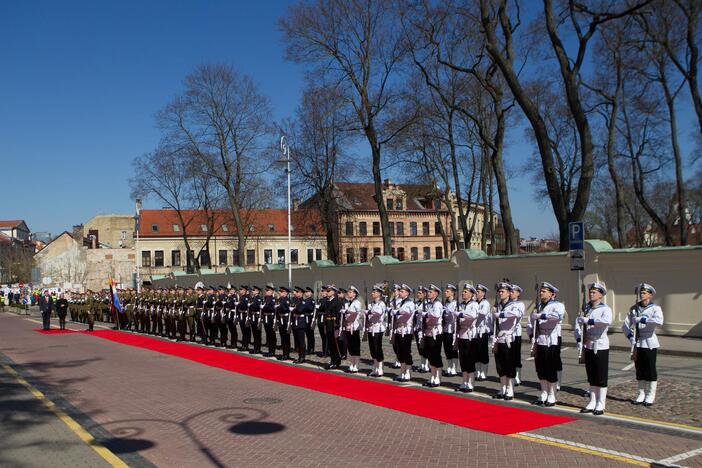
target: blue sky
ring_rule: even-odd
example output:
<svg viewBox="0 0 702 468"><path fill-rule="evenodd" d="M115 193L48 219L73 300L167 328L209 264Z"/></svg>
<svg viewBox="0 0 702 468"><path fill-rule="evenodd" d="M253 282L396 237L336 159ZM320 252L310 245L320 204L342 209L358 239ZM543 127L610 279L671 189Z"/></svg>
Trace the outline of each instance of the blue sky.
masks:
<svg viewBox="0 0 702 468"><path fill-rule="evenodd" d="M258 2L208 1L182 1L58 2L52 1L0 2L0 157L3 197L0 207L0 219L25 219L32 231L48 231L55 235L100 213L133 213L128 184L132 158L153 149L159 139L153 116L180 88L184 76L197 64L212 62L230 63L243 72L251 75L272 103L276 120L292 115L300 97L304 69L284 60L284 47L276 24L290 2L273 0ZM523 236L552 234L558 231L550 208L535 203L530 179L513 180L510 187L515 222ZM515 143L523 140L523 129L510 133L509 164L517 174L531 145Z"/></svg>

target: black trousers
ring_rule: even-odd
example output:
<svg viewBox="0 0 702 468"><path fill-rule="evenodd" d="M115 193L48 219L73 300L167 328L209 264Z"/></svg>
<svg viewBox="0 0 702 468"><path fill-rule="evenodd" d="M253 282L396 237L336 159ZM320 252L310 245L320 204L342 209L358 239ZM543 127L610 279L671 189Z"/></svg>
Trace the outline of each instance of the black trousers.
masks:
<svg viewBox="0 0 702 468"><path fill-rule="evenodd" d="M511 351L513 356L513 360L516 368L518 369L522 368L521 350L522 346L522 336L514 336L511 345Z"/></svg>
<svg viewBox="0 0 702 468"><path fill-rule="evenodd" d="M426 352L426 347L422 346L420 346L420 336L419 331L414 331L414 335L416 346L418 350L418 354L423 358L428 358L428 356Z"/></svg>
<svg viewBox="0 0 702 468"><path fill-rule="evenodd" d="M293 331L294 337L295 347L298 353L300 360L305 358L306 345L305 347L305 340L308 328L295 328Z"/></svg>
<svg viewBox="0 0 702 468"><path fill-rule="evenodd" d="M341 362L341 349L339 341L336 336L336 330L334 326L335 321L331 320L325 320L324 327L326 338L328 348L331 360L330 359L330 364L339 366Z"/></svg>
<svg viewBox="0 0 702 468"><path fill-rule="evenodd" d="M207 344L210 324L209 318L203 318L202 320L198 322L199 333L201 338L202 343Z"/></svg>
<svg viewBox="0 0 702 468"><path fill-rule="evenodd" d="M371 357L375 360L381 362L384 360L384 356L382 346L382 342L384 334L385 333L379 332L375 333L368 333L368 340Z"/></svg>
<svg viewBox="0 0 702 468"><path fill-rule="evenodd" d="M556 357L556 370L558 371L562 371L563 369L561 354L562 341L562 337L560 335L558 338L558 343Z"/></svg>
<svg viewBox="0 0 702 468"><path fill-rule="evenodd" d="M636 379L646 381L657 381L657 368L656 364L657 356L657 348L650 349L648 348L636 348L636 359L635 363L636 373Z"/></svg>
<svg viewBox="0 0 702 468"><path fill-rule="evenodd" d="M557 368L560 351L560 347L556 345L547 346L543 345L537 345L536 347L535 366L539 380L545 380L551 383L557 383Z"/></svg>
<svg viewBox="0 0 702 468"><path fill-rule="evenodd" d="M324 329L324 319L319 317L318 321L317 326L321 341L322 347L322 352L323 356L328 356L329 352L327 344L327 337L326 333Z"/></svg>
<svg viewBox="0 0 702 468"><path fill-rule="evenodd" d="M397 350L397 358L400 363L410 366L412 366L413 362L411 349L413 338L413 334L405 334L404 336L396 333L393 338L394 344Z"/></svg>
<svg viewBox="0 0 702 468"><path fill-rule="evenodd" d="M255 352L260 352L261 348L262 334L261 326L261 322L258 322L258 324L252 324L251 328L253 340L253 348Z"/></svg>
<svg viewBox="0 0 702 468"><path fill-rule="evenodd" d="M505 343L497 343L495 356L496 368L498 376L501 377L505 376L511 378L516 378L516 366L514 360L514 355L510 347Z"/></svg>
<svg viewBox="0 0 702 468"><path fill-rule="evenodd" d="M216 342L219 334L220 325L219 321L212 321L210 325L210 342L213 346L217 344Z"/></svg>
<svg viewBox="0 0 702 468"><path fill-rule="evenodd" d="M476 369L475 365L476 363L478 343L477 338L471 340L458 338L458 355L462 373L464 372L474 373Z"/></svg>
<svg viewBox="0 0 702 468"><path fill-rule="evenodd" d="M314 353L315 347L315 335L314 330L311 325L306 328L305 332L306 336L306 348L308 353Z"/></svg>
<svg viewBox="0 0 702 468"><path fill-rule="evenodd" d="M251 341L251 328L250 324L247 324L245 319L240 319L240 326L242 334L242 347L247 350Z"/></svg>
<svg viewBox="0 0 702 468"><path fill-rule="evenodd" d="M66 315L65 313L63 314L58 314L60 329L65 329L66 319Z"/></svg>
<svg viewBox="0 0 702 468"><path fill-rule="evenodd" d="M590 349L585 348L583 351L585 358L585 365L588 382L591 386L604 387L608 387L608 372L609 350L598 350L596 354Z"/></svg>
<svg viewBox="0 0 702 468"><path fill-rule="evenodd" d="M441 340L443 345L444 353L447 359L456 359L458 356L457 351L453 349L453 333L442 333Z"/></svg>
<svg viewBox="0 0 702 468"><path fill-rule="evenodd" d="M291 345L290 334L287 330L287 325L279 325L279 331L281 338L281 344L282 354L284 358L289 358L290 351Z"/></svg>
<svg viewBox="0 0 702 468"><path fill-rule="evenodd" d="M219 330L220 340L221 346L226 346L228 341L228 327L226 321L224 321L219 324Z"/></svg>
<svg viewBox="0 0 702 468"><path fill-rule="evenodd" d="M233 319L227 319L227 326L229 331L230 339L230 347L235 349L238 345L238 333L236 325Z"/></svg>
<svg viewBox="0 0 702 468"><path fill-rule="evenodd" d="M43 329L46 330L50 329L50 312L42 312L41 315L42 315Z"/></svg>
<svg viewBox="0 0 702 468"><path fill-rule="evenodd" d="M268 348L268 352L272 355L275 354L276 348L276 344L277 340L273 323L273 319L271 319L264 322L264 325L266 337L266 343Z"/></svg>
<svg viewBox="0 0 702 468"><path fill-rule="evenodd" d="M441 352L441 343L442 345L440 334L438 337L428 336L424 336L424 342L425 350L428 356L429 364L434 367L442 368L443 364Z"/></svg>
<svg viewBox="0 0 702 468"><path fill-rule="evenodd" d="M477 352L477 362L484 364L489 364L489 336L487 333L483 333L483 335L478 337L477 340L478 347Z"/></svg>
<svg viewBox="0 0 702 468"><path fill-rule="evenodd" d="M348 331L344 331L346 339L346 343L348 351L348 355L353 356L360 356L360 342L361 344L360 336L360 332L357 330L352 332Z"/></svg>

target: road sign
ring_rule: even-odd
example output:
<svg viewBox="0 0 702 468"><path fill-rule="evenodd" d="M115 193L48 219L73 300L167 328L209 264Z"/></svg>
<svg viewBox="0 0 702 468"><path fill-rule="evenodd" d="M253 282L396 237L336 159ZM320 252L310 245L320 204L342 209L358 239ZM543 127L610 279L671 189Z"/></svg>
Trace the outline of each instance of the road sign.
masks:
<svg viewBox="0 0 702 468"><path fill-rule="evenodd" d="M584 224L581 220L580 222L570 222L568 230L569 232L569 250L583 250L584 248L585 233L584 228Z"/></svg>

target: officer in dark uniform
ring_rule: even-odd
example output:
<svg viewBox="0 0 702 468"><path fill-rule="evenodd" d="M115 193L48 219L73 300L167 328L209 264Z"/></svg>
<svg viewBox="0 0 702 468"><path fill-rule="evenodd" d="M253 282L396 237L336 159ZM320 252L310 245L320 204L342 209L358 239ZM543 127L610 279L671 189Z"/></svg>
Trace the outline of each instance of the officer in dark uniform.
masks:
<svg viewBox="0 0 702 468"><path fill-rule="evenodd" d="M292 305L294 308L291 313L292 326L294 337L295 346L298 353L298 359L294 361L295 364L303 363L305 359L305 340L307 331L310 327L309 318L307 311L307 302L303 297L303 293L305 290L301 287L297 286L294 291L294 295Z"/></svg>
<svg viewBox="0 0 702 468"><path fill-rule="evenodd" d="M248 292L250 288L246 285L241 285L239 289L239 300L237 308L239 324L242 332L242 346L240 350L248 352L251 339L251 332L249 308L250 297Z"/></svg>
<svg viewBox="0 0 702 468"><path fill-rule="evenodd" d="M203 322L205 335L204 344L214 344L214 339L216 338L216 334L213 334L212 319L214 307L216 301L216 297L214 293L214 288L210 285L207 290L207 295L204 303L203 318Z"/></svg>
<svg viewBox="0 0 702 468"><path fill-rule="evenodd" d="M225 304L226 300L226 296L224 286L219 286L214 308L213 324L213 328L220 338L218 346L226 346L227 342L227 332Z"/></svg>
<svg viewBox="0 0 702 468"><path fill-rule="evenodd" d="M275 356L276 344L276 335L275 331L276 315L276 306L274 294L274 285L269 283L265 287L265 291L261 306L262 321L266 336L266 343L269 351L263 354L266 357L271 357Z"/></svg>
<svg viewBox="0 0 702 468"><path fill-rule="evenodd" d="M341 354L338 339L341 328L341 313L342 303L337 295L339 291L337 287L333 285L327 285L327 304L325 314L324 323L327 345L330 357L330 363L325 369L338 369L341 364Z"/></svg>
<svg viewBox="0 0 702 468"><path fill-rule="evenodd" d="M199 335L202 344L206 343L206 334L204 326L204 310L206 298L202 284L198 283L196 287L197 295L195 305L194 326L190 331L190 341L195 342L195 336Z"/></svg>
<svg viewBox="0 0 702 468"><path fill-rule="evenodd" d="M229 293L226 300L225 307L227 314L226 322L230 338L230 343L229 348L234 349L238 349L238 333L236 325L237 319L237 304L238 300L234 286L229 286Z"/></svg>
<svg viewBox="0 0 702 468"><path fill-rule="evenodd" d="M311 303L311 308L309 308L308 317L308 326L305 332L306 336L306 350L307 354L314 354L315 346L315 342L314 325L313 320L317 321L315 315L316 306L314 299L314 290L310 287L306 287L303 293L303 299Z"/></svg>
<svg viewBox="0 0 702 468"><path fill-rule="evenodd" d="M328 302L328 291L326 286L322 286L320 290L320 297L316 306L317 310L317 314L316 318L318 331L321 339L322 347L322 351L317 353L317 357L327 357L329 354L327 343L327 338L325 330L325 318Z"/></svg>
<svg viewBox="0 0 702 468"><path fill-rule="evenodd" d="M279 289L279 298L276 310L276 317L281 340L282 356L277 357L278 360L290 360L290 333L289 329L290 313L290 307L291 305L289 297L290 290L286 287L281 286Z"/></svg>
<svg viewBox="0 0 702 468"><path fill-rule="evenodd" d="M249 302L250 327L253 340L253 350L249 351L250 354L261 354L261 340L262 336L261 323L261 299L260 292L261 290L259 286L252 286L252 293Z"/></svg>

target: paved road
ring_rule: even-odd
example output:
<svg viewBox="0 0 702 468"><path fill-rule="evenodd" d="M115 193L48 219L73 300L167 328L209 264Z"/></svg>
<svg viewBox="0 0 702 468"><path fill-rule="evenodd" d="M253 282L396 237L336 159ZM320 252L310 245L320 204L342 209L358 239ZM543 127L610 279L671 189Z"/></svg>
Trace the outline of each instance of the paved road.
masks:
<svg viewBox="0 0 702 468"><path fill-rule="evenodd" d="M501 436L463 428L343 398L232 373L139 348L122 345L83 334L43 335L32 330L38 326L35 319L0 313L0 352L11 366L45 391L50 399L65 401L66 412L80 422L93 436L129 465L188 466L239 466L250 465L289 466L349 466L426 465L457 466L486 465L555 466L613 466L631 463L645 465L658 460L689 466L702 466L702 436L701 430L614 417L586 417L569 423L514 436ZM698 387L701 363L692 359L674 358L670 361L660 359L664 378ZM578 399L584 372L573 365L566 349L566 368L563 394ZM467 398L484 398L495 389L495 382L488 382ZM21 448L21 440L9 438L4 425L0 427L0 436L13 450ZM41 439L60 445L59 432ZM30 464L44 464L30 452L24 459ZM38 447L36 455L55 450L53 446ZM520 388L526 398L535 391L526 385ZM76 465L57 458L52 466ZM567 406L552 411L575 415ZM612 367L627 363L615 355ZM527 361L525 376L529 380L532 366ZM652 412L643 415L660 419ZM514 405L526 405L515 399Z"/></svg>

